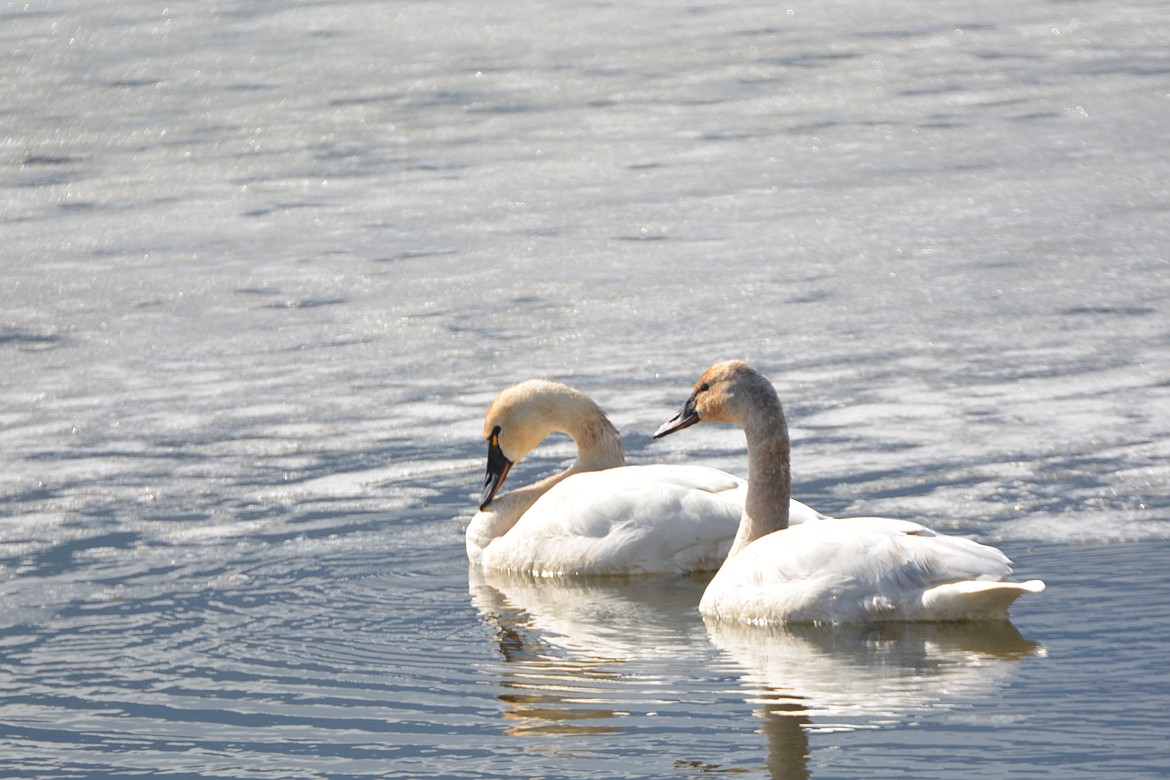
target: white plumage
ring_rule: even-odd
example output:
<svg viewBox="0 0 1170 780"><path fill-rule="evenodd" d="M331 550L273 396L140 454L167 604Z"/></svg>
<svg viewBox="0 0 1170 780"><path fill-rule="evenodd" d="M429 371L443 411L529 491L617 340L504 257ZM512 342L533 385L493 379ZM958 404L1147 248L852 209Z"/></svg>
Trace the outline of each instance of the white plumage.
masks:
<svg viewBox="0 0 1170 780"><path fill-rule="evenodd" d="M703 615L746 623L823 622L844 623L953 620L1005 617L1010 604L1022 593L1044 590L1041 582L1002 582L1011 572L1010 560L999 550L962 537L942 535L914 522L877 517L837 519L811 525L793 526L757 539L721 568L705 592L699 608Z"/></svg>
<svg viewBox="0 0 1170 780"><path fill-rule="evenodd" d="M538 575L676 573L716 569L723 562L737 528L743 500L744 482L715 469L693 466L630 466L577 474L556 485L534 503L507 533L489 542L480 559L486 568L534 573Z"/></svg>

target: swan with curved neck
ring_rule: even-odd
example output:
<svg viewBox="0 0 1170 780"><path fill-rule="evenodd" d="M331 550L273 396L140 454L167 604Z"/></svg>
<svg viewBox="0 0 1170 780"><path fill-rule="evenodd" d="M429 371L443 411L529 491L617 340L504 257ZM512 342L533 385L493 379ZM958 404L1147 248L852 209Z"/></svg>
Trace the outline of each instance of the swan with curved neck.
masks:
<svg viewBox="0 0 1170 780"><path fill-rule="evenodd" d="M737 527L746 489L744 480L713 468L681 465L624 466L624 452L619 433L604 413L588 396L564 384L532 379L507 388L490 404L482 430L488 447L487 467L479 510L465 531L468 560L485 568L543 575L612 574L672 574L716 569L726 556ZM504 494L497 494L513 466L552 433L568 434L579 449L575 460L566 470ZM818 514L798 503L793 510L798 517L812 519Z"/></svg>
<svg viewBox="0 0 1170 780"><path fill-rule="evenodd" d="M703 374L680 412L653 435L656 439L702 422L724 422L741 426L746 436L749 464L748 488L739 528L726 560L706 589L699 608L704 617L755 624L794 622L861 623L865 622L1006 619L1009 607L1020 594L1044 590L1042 581L1009 582L1010 562L1000 551L968 539L939 534L917 523L886 518L849 518L791 527L788 508L791 489L790 444L783 408L771 383L745 362L729 361L714 365Z"/></svg>

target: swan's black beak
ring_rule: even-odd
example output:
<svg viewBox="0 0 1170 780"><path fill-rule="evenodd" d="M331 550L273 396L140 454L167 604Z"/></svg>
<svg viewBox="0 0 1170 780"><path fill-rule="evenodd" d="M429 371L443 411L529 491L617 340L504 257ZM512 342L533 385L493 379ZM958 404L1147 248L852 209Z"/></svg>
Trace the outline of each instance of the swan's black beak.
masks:
<svg viewBox="0 0 1170 780"><path fill-rule="evenodd" d="M498 433L493 433L488 442L488 451L487 466L480 506L481 511L490 504L498 490L503 483L513 463L507 459L499 445Z"/></svg>
<svg viewBox="0 0 1170 780"><path fill-rule="evenodd" d="M652 438L657 439L686 428L700 422L700 417L695 409L696 393L691 395L676 416L666 422L653 434Z"/></svg>

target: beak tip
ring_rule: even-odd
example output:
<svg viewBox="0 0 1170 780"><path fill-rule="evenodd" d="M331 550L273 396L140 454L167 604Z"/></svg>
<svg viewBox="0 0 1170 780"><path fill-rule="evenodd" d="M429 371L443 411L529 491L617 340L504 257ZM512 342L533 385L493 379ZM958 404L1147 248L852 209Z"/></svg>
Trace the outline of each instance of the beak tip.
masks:
<svg viewBox="0 0 1170 780"><path fill-rule="evenodd" d="M493 478L485 485L480 498L479 507L480 511L487 509L491 504L503 480L502 478Z"/></svg>
<svg viewBox="0 0 1170 780"><path fill-rule="evenodd" d="M672 426L677 419L677 417L662 424L652 435L652 440L657 440L667 435L673 431Z"/></svg>
<svg viewBox="0 0 1170 780"><path fill-rule="evenodd" d="M700 421L699 415L693 412L685 416L680 414L669 420L659 427L652 436L652 440L656 440L678 431L692 426Z"/></svg>
<svg viewBox="0 0 1170 780"><path fill-rule="evenodd" d="M488 464L480 500L480 511L485 510L491 503L507 476L512 464L503 454L497 445L489 448Z"/></svg>
<svg viewBox="0 0 1170 780"><path fill-rule="evenodd" d="M692 395L677 414L659 427L652 436L652 440L656 440L670 434L691 426L700 421L699 415L695 408L695 395Z"/></svg>

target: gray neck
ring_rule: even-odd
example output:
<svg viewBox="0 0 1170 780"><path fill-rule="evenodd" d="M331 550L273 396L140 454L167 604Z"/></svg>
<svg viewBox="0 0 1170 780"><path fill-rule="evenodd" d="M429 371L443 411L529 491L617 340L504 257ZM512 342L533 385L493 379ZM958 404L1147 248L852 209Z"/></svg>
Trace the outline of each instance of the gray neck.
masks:
<svg viewBox="0 0 1170 780"><path fill-rule="evenodd" d="M754 406L743 423L747 444L749 463L748 489L743 513L737 535L728 556L728 561L750 543L763 536L788 527L791 492L790 443L786 422L779 400L772 392L771 397Z"/></svg>

